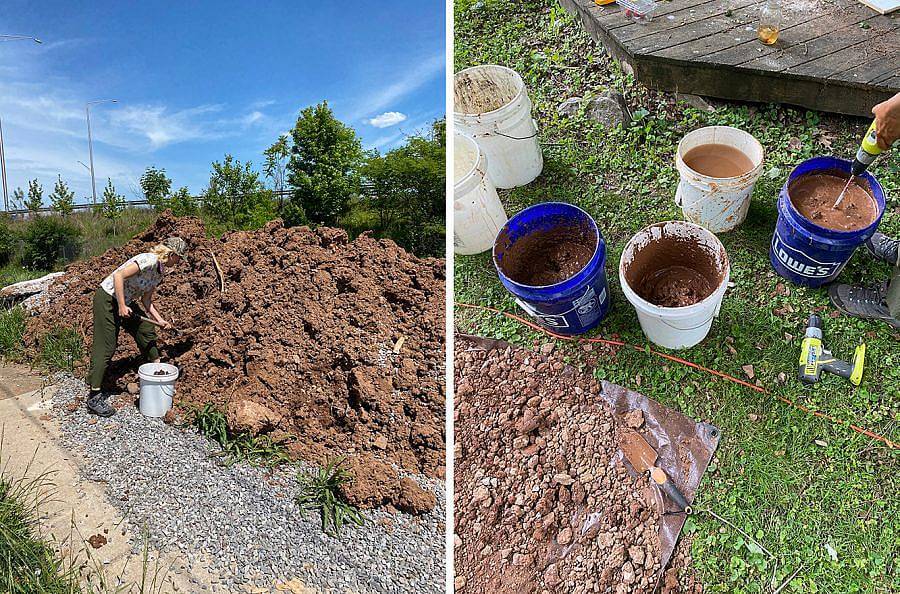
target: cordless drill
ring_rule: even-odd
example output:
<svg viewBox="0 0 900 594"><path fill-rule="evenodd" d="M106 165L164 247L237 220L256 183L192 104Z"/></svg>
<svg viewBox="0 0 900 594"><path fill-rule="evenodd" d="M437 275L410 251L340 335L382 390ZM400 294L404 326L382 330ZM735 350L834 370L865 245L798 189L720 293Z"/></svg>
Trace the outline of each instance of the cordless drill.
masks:
<svg viewBox="0 0 900 594"><path fill-rule="evenodd" d="M833 357L831 352L825 349L822 343L822 319L816 314L812 314L809 318L807 327L801 347L801 354L799 362L799 379L806 383L813 384L819 381L822 370L849 379L854 386L859 386L861 382L865 357L865 344L860 344L856 349L852 362L848 363Z"/></svg>
<svg viewBox="0 0 900 594"><path fill-rule="evenodd" d="M857 151L851 167L851 172L853 176L859 176L868 168L883 151L877 144L876 123L874 120L865 135Z"/></svg>

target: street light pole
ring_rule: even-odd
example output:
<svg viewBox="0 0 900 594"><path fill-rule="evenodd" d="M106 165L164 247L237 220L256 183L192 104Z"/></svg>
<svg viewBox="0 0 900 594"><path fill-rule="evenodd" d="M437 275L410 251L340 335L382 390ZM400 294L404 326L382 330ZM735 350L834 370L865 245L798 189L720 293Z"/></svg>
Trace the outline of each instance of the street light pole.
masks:
<svg viewBox="0 0 900 594"><path fill-rule="evenodd" d="M2 177L2 184L4 203L4 209L7 213L9 210L9 206L7 182L5 158L3 143L2 120L0 120L0 177Z"/></svg>
<svg viewBox="0 0 900 594"><path fill-rule="evenodd" d="M86 116L89 147L89 158L92 188L93 204L96 205L97 201L93 155L92 144L92 133L90 119L90 106L107 102L117 103L117 100L111 99L107 99L103 100L100 100L88 102L85 106Z"/></svg>
<svg viewBox="0 0 900 594"><path fill-rule="evenodd" d="M2 128L2 121L0 121L0 177L2 177L2 184L4 204L4 211L9 212L9 203L7 182L5 158ZM43 42L35 37L20 35L11 35L5 34L0 36L0 41L30 40L38 44Z"/></svg>

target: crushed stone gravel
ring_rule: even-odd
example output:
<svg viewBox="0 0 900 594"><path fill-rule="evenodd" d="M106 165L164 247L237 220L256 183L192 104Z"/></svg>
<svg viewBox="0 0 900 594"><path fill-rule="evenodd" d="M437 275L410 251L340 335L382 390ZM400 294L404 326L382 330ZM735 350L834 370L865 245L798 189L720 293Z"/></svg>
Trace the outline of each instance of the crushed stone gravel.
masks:
<svg viewBox="0 0 900 594"><path fill-rule="evenodd" d="M51 408L61 424L61 443L84 457L82 470L86 479L106 483L109 500L120 510L135 535L147 534L151 545L180 552L189 564L171 568L175 573L190 570L193 563L201 563L220 579L208 592L259 592L261 587L280 592L274 587L293 578L324 592L433 593L444 592L444 481L410 475L419 485L437 495L437 507L420 518L378 510L364 512L368 520L363 527L346 526L338 539L323 533L317 513L301 517L294 500L296 492L295 469L286 466L273 472L241 463L226 467L213 455L219 447L191 429L167 425L162 420L143 417L135 407L127 406L107 420L89 415L82 403L87 391L85 383L71 376L57 376L60 385ZM135 552L139 552L144 543L132 542Z"/></svg>

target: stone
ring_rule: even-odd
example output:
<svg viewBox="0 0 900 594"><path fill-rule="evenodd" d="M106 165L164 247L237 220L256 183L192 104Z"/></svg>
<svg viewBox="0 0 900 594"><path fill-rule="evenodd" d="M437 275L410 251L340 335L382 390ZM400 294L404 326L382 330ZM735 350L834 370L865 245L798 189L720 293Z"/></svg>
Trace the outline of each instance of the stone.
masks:
<svg viewBox="0 0 900 594"><path fill-rule="evenodd" d="M634 568L631 562L626 562L622 567L622 580L624 584L630 584L634 583L636 576Z"/></svg>
<svg viewBox="0 0 900 594"><path fill-rule="evenodd" d="M572 97L562 102L556 109L561 116L571 117L578 114L583 108L586 116L592 120L601 124L605 127L614 127L618 125L627 125L631 120L629 109L623 95L617 91L609 90L596 97L585 99L578 97Z"/></svg>
<svg viewBox="0 0 900 594"><path fill-rule="evenodd" d="M379 436L374 439L373 444L375 448L383 450L387 448L388 442L386 437L382 435Z"/></svg>
<svg viewBox="0 0 900 594"><path fill-rule="evenodd" d="M139 394L140 390L139 385L135 382L129 382L126 386L126 390L129 394L134 395Z"/></svg>
<svg viewBox="0 0 900 594"><path fill-rule="evenodd" d="M565 527L557 536L557 542L562 545L567 545L571 543L573 538L573 533L571 528Z"/></svg>
<svg viewBox="0 0 900 594"><path fill-rule="evenodd" d="M714 112L715 108L701 96L690 94L676 93L676 100L703 111Z"/></svg>
<svg viewBox="0 0 900 594"><path fill-rule="evenodd" d="M236 432L246 432L256 435L273 429L279 421L278 415L266 406L251 400L236 400L227 404L225 412L229 428Z"/></svg>

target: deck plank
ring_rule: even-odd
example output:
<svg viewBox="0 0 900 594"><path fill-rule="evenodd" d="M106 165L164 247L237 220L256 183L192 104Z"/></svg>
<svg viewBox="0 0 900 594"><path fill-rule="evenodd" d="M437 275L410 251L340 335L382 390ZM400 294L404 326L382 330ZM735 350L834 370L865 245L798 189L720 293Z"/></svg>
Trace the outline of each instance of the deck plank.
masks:
<svg viewBox="0 0 900 594"><path fill-rule="evenodd" d="M780 102L868 117L872 105L900 91L900 13L882 16L854 0L805 0L786 4L784 23L778 43L766 47L755 38L760 3L749 0L675 0L661 3L653 21L643 24L627 19L617 5L598 6L591 0L560 0L563 6L577 16L591 36L606 47L614 58L625 63L638 80L653 88L733 99L766 102Z"/></svg>

